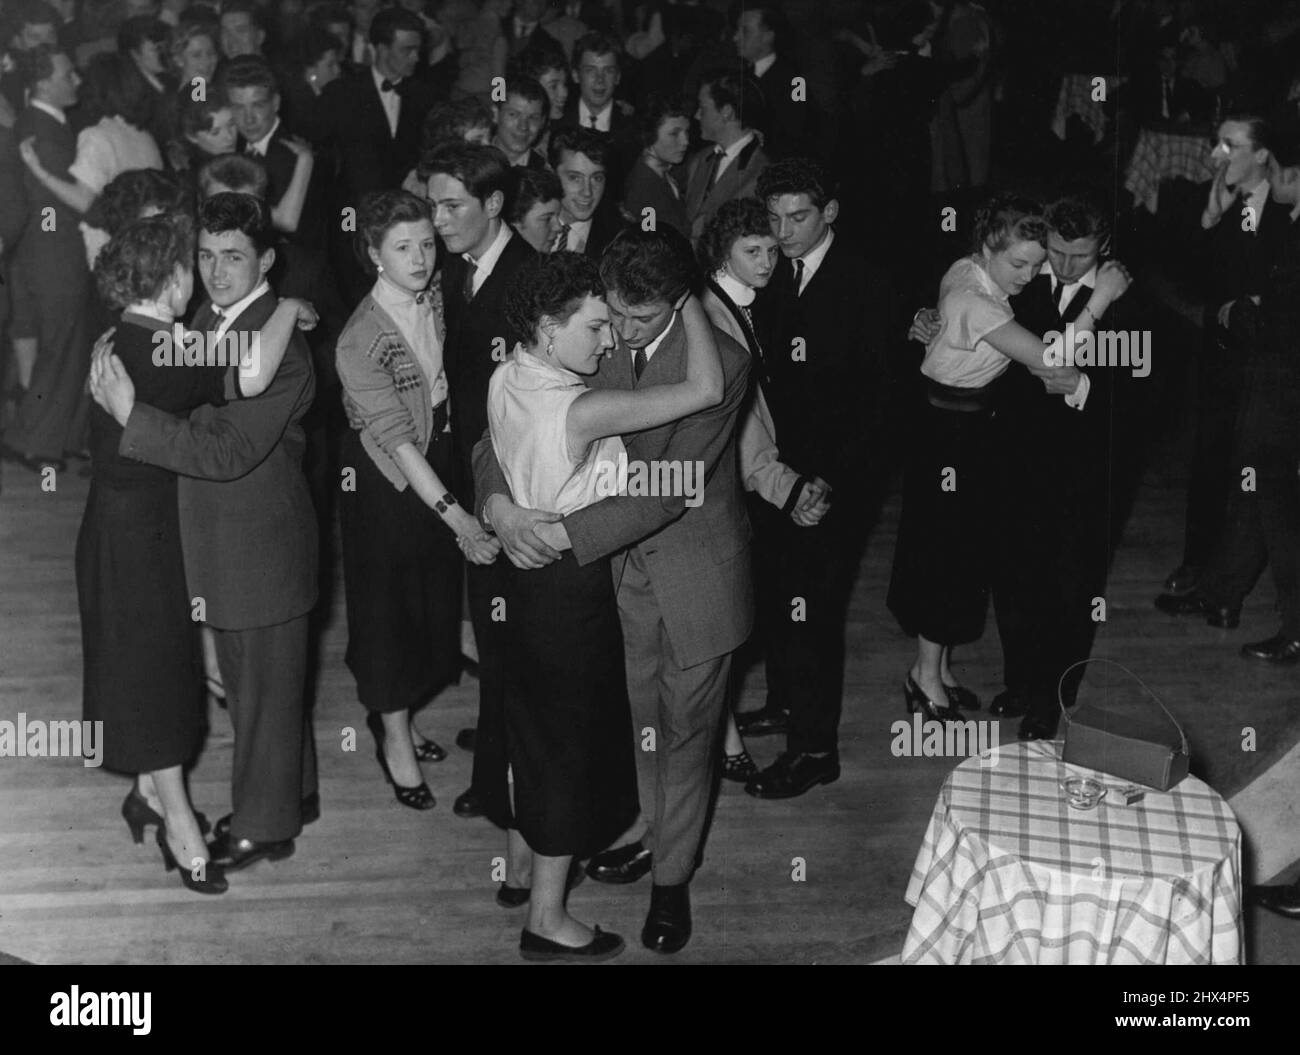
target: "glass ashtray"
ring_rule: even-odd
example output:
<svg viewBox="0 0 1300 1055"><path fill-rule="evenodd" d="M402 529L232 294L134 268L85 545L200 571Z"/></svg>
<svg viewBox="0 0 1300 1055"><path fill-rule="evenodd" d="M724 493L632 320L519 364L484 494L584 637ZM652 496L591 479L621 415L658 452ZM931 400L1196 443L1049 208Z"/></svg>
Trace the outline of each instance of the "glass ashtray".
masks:
<svg viewBox="0 0 1300 1055"><path fill-rule="evenodd" d="M1070 808L1081 810L1090 810L1095 808L1107 794L1107 790L1102 783L1091 778L1073 777L1060 782L1060 787Z"/></svg>

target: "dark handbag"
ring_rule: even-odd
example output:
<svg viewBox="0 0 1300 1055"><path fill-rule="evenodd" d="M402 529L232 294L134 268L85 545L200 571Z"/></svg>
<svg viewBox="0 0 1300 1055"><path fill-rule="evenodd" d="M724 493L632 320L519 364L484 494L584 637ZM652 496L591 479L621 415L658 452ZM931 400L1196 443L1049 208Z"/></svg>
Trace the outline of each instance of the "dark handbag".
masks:
<svg viewBox="0 0 1300 1055"><path fill-rule="evenodd" d="M1058 700L1065 718L1063 762L1092 769L1161 791L1167 791L1188 775L1190 756L1185 734L1173 716L1143 681L1125 667L1109 659L1082 660L1066 669L1058 683ZM1135 680L1161 709L1169 721L1116 713L1093 703L1082 704L1070 716L1060 695L1064 679L1074 668L1091 662L1103 662L1119 668Z"/></svg>

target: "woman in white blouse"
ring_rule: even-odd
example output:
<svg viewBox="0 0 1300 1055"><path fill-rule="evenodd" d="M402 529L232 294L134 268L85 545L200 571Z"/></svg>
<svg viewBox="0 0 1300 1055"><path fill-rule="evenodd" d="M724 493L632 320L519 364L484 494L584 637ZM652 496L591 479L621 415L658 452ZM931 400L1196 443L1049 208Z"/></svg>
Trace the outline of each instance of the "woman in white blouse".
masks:
<svg viewBox="0 0 1300 1055"><path fill-rule="evenodd" d="M506 712L507 746L513 777L516 830L510 831L512 861L520 858L513 840L521 838L532 852L528 924L521 934L521 955L531 960L605 959L623 951L621 937L587 927L569 914L564 900L571 861L603 848L631 825L639 809L621 626L608 557L580 566L570 550L555 562L536 570L514 569L504 607L510 644ZM491 443L516 503L565 515L616 494L628 468L621 435L664 424L720 403L724 378L711 327L698 301L684 292L679 304L688 347L685 381L627 389L588 389L585 383L615 345L597 264L578 253L561 252L545 257L523 273L509 293L505 313L513 331L530 336L492 376L487 400Z"/></svg>
<svg viewBox="0 0 1300 1055"><path fill-rule="evenodd" d="M801 480L797 472L780 460L775 428L763 391L765 378L764 353L754 329L751 306L761 290L767 286L774 272L778 251L764 204L755 198L743 198L724 203L703 231L697 251L705 274L709 276L702 302L712 324L749 350L752 360L752 394L739 423L738 448L744 488L791 517L800 527L816 526L830 506L829 490L822 480ZM743 782L758 773L736 726L734 715L728 710L724 739L723 778Z"/></svg>
<svg viewBox="0 0 1300 1055"><path fill-rule="evenodd" d="M1056 365L1055 351L1015 321L1008 300L1036 276L1046 256L1047 225L1036 203L1010 195L991 200L976 216L973 253L956 261L944 276L938 293L942 327L929 343L921 367L926 396L915 419L916 434L910 448L888 605L905 631L918 637L918 656L906 678L904 692L908 710L934 719L958 720L958 706L978 707L974 694L959 685L950 668L951 648L983 634L997 511L994 489L993 419L997 400L997 381L1014 359L1041 379L1049 392L1074 400L1086 398L1086 382L1072 364ZM1127 283L1120 270L1103 267L1087 306L1075 324L1075 332L1089 330Z"/></svg>
<svg viewBox="0 0 1300 1055"><path fill-rule="evenodd" d="M72 181L63 180L45 170L29 141L19 145L22 158L36 179L58 198L80 214L85 214L108 183L123 172L141 169L163 169L162 158L154 137L143 128L149 119L151 103L142 80L126 65L131 61L116 54L104 53L93 57L86 71L80 100L92 123L78 134L76 158L69 169Z"/></svg>

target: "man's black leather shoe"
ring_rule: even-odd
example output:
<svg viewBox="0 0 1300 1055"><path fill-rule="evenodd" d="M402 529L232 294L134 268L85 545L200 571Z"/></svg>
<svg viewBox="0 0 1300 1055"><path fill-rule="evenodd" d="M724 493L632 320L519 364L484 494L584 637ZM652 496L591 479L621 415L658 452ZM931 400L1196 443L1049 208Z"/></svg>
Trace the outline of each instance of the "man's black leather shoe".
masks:
<svg viewBox="0 0 1300 1055"><path fill-rule="evenodd" d="M472 728L459 730L455 739L456 746L466 751L473 752L476 746L476 729Z"/></svg>
<svg viewBox="0 0 1300 1055"><path fill-rule="evenodd" d="M1263 660L1277 664L1293 664L1300 660L1300 641L1286 639L1283 635L1279 634L1267 640L1243 645L1240 652L1243 657Z"/></svg>
<svg viewBox="0 0 1300 1055"><path fill-rule="evenodd" d="M1186 565L1180 565L1167 576L1164 585L1165 592L1172 594L1185 594L1194 590L1199 580L1200 569Z"/></svg>
<svg viewBox="0 0 1300 1055"><path fill-rule="evenodd" d="M1166 614L1177 616L1192 615L1203 615L1210 626L1223 629L1233 629L1239 625L1241 609L1240 605L1232 606L1212 604L1195 591L1187 594L1162 594L1155 599L1155 607Z"/></svg>
<svg viewBox="0 0 1300 1055"><path fill-rule="evenodd" d="M1250 889L1249 900L1260 907L1292 919L1300 919L1300 879L1288 886L1257 886Z"/></svg>
<svg viewBox="0 0 1300 1055"><path fill-rule="evenodd" d="M803 794L818 784L830 784L840 777L840 768L837 754L832 752L821 756L805 753L792 753L787 751L782 753L773 764L746 783L745 791L749 794L764 799L782 799L796 797Z"/></svg>
<svg viewBox="0 0 1300 1055"><path fill-rule="evenodd" d="M643 946L654 951L669 954L677 952L688 943L692 930L689 897L689 883L668 886L654 885L652 889L650 907L641 937Z"/></svg>
<svg viewBox="0 0 1300 1055"><path fill-rule="evenodd" d="M314 823L320 818L320 799L319 792L314 792L302 799L300 808L302 821L304 826ZM228 836L232 821L232 814L227 814L220 818L213 829L213 835L217 838Z"/></svg>
<svg viewBox="0 0 1300 1055"><path fill-rule="evenodd" d="M652 855L639 840L627 845L598 853L591 858L586 867L586 874L596 881L613 884L625 884L637 881L652 869Z"/></svg>
<svg viewBox="0 0 1300 1055"><path fill-rule="evenodd" d="M473 818L483 816L485 812L484 806L472 787L460 795L453 803L453 812L458 816L464 818Z"/></svg>
<svg viewBox="0 0 1300 1055"><path fill-rule="evenodd" d="M758 710L735 714L736 727L742 736L749 737L787 733L789 712L783 709L766 706Z"/></svg>
<svg viewBox="0 0 1300 1055"><path fill-rule="evenodd" d="M1057 720L1055 715L1049 719L1034 715L1028 715L1022 721L1018 730L1018 738L1023 741L1048 740L1054 739L1057 733Z"/></svg>
<svg viewBox="0 0 1300 1055"><path fill-rule="evenodd" d="M213 841L209 847L212 863L218 865L227 873L242 869L262 859L276 861L291 857L296 849L294 839L260 842L242 838L235 838L228 832Z"/></svg>
<svg viewBox="0 0 1300 1055"><path fill-rule="evenodd" d="M1029 708L1029 700L1012 689L1006 689L993 698L990 704L989 710L990 716L1002 718L1020 717L1026 714Z"/></svg>

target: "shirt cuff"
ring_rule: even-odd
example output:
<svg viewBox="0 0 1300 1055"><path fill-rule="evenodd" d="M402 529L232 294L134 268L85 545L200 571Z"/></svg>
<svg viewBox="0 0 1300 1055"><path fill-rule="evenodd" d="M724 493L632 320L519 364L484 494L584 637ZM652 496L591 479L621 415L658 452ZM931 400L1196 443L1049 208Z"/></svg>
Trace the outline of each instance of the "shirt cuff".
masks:
<svg viewBox="0 0 1300 1055"><path fill-rule="evenodd" d="M1077 410L1083 410L1090 391L1090 379L1086 373L1081 373L1079 384L1073 394L1063 397L1067 406Z"/></svg>

